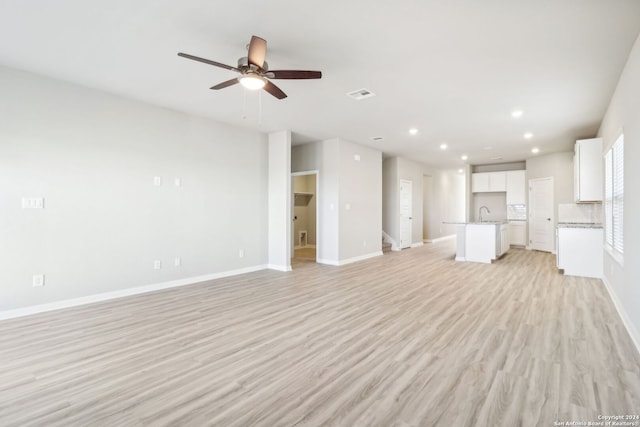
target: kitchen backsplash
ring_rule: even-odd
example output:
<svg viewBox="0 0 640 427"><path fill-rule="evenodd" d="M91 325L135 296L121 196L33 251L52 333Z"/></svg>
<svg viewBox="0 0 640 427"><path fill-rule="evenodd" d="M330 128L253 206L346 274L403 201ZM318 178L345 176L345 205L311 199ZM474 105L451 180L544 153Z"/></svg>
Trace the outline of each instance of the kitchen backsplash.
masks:
<svg viewBox="0 0 640 427"><path fill-rule="evenodd" d="M512 220L526 220L527 216L526 205L522 204L515 205L507 205L507 219Z"/></svg>
<svg viewBox="0 0 640 427"><path fill-rule="evenodd" d="M603 217L602 204L558 204L558 223L602 223Z"/></svg>

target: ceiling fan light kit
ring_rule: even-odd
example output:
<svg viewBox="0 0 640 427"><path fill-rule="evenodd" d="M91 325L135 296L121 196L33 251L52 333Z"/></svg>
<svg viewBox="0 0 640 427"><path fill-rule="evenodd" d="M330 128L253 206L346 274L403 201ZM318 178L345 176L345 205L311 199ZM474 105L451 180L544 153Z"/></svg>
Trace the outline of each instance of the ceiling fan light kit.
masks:
<svg viewBox="0 0 640 427"><path fill-rule="evenodd" d="M239 77L215 85L210 89L217 90L222 89L239 83L246 88L252 90L263 89L278 99L283 99L287 97L285 93L268 79L320 79L323 74L319 71L297 70L277 70L269 71L268 63L265 61L266 51L266 40L256 36L252 36L248 49L248 56L239 58L237 67L230 66L225 64L181 52L177 54L182 57L240 73Z"/></svg>
<svg viewBox="0 0 640 427"><path fill-rule="evenodd" d="M264 88L266 84L266 80L258 74L253 73L249 73L240 77L239 78L241 84L246 88L250 90L256 90Z"/></svg>

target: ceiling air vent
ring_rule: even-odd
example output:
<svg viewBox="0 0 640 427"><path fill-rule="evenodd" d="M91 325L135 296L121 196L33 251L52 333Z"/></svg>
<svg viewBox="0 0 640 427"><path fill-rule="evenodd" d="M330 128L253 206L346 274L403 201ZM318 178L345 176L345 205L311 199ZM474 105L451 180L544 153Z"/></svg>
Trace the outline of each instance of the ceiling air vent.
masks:
<svg viewBox="0 0 640 427"><path fill-rule="evenodd" d="M368 90L363 88L352 92L347 93L347 97L348 96L356 100L360 100L368 98L375 96L375 94Z"/></svg>

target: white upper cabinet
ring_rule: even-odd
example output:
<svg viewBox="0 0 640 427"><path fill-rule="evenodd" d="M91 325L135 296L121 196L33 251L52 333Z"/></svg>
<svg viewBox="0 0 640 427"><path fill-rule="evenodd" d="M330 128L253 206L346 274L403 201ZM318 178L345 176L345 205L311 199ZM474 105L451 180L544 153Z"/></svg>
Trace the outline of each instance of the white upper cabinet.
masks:
<svg viewBox="0 0 640 427"><path fill-rule="evenodd" d="M489 172L489 185L490 191L495 192L502 192L506 191L506 172Z"/></svg>
<svg viewBox="0 0 640 427"><path fill-rule="evenodd" d="M519 170L515 171L510 171L506 172L506 201L507 205L522 205L526 204L526 197L525 174L525 170Z"/></svg>
<svg viewBox="0 0 640 427"><path fill-rule="evenodd" d="M472 192L489 192L489 173L472 173Z"/></svg>
<svg viewBox="0 0 640 427"><path fill-rule="evenodd" d="M576 202L602 202L603 172L603 158L602 160L603 147L601 138L593 138L595 139L578 140L575 145L574 166L574 196Z"/></svg>
<svg viewBox="0 0 640 427"><path fill-rule="evenodd" d="M479 192L502 192L506 191L506 172L489 172L485 173L472 173L472 192L476 193Z"/></svg>

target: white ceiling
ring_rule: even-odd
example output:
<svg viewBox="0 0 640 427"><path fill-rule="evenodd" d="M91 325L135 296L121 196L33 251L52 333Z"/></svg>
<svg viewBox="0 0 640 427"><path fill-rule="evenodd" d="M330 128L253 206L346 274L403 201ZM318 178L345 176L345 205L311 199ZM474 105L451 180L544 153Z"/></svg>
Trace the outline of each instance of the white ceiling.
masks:
<svg viewBox="0 0 640 427"><path fill-rule="evenodd" d="M0 64L46 75L166 107L265 132L290 128L296 143L338 137L374 147L389 155L398 155L442 167L462 167L461 154L468 154L470 164L500 163L528 158L534 145L544 153L570 150L575 139L595 135L629 52L640 31L640 0L492 0L304 1L120 0L98 1L74 0L0 0ZM233 65L243 55L252 34L268 40L267 60L271 69L306 69L323 71L323 79L306 81L280 80L273 81L290 96L280 102L266 93L247 92L238 85L217 92L207 89L213 85L234 77L234 72L177 57L179 51ZM377 95L361 102L348 98L345 94L365 87ZM515 108L525 112L519 120L510 116ZM412 126L420 130L415 137L407 132ZM525 131L535 134L531 141L523 138ZM445 141L449 147L445 152L438 147ZM371 137L385 138L375 143Z"/></svg>

